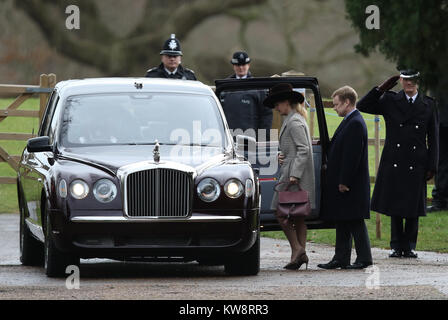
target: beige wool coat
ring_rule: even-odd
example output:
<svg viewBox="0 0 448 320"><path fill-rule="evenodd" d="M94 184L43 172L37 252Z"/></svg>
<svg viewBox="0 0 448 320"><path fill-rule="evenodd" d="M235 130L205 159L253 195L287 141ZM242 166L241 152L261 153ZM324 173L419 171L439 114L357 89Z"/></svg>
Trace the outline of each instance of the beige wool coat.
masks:
<svg viewBox="0 0 448 320"><path fill-rule="evenodd" d="M315 185L314 168L312 142L307 122L303 116L293 110L285 119L281 128L279 135L279 148L281 152L285 157L283 164L281 165L279 182L288 182L291 176L298 178L302 189L309 192L311 207L315 209ZM271 209L276 210L278 199L278 192L274 192L274 194L271 205ZM286 184L277 189L283 190Z"/></svg>

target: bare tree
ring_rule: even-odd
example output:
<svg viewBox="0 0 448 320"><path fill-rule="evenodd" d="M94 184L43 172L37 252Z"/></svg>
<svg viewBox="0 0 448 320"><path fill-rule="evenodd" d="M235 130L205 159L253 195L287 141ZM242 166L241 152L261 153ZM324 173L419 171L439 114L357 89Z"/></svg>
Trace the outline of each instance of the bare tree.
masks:
<svg viewBox="0 0 448 320"><path fill-rule="evenodd" d="M22 10L35 22L50 45L63 55L77 61L96 68L111 76L142 75L142 66L155 65L160 62L158 54L164 41L172 33L176 33L176 37L182 41L196 26L210 17L224 13L229 10L263 4L268 0L223 0L219 1L201 0L146 0L143 17L136 25L134 29L124 37L118 35L110 30L99 17L99 9L95 1L87 0L15 0L15 5ZM76 5L80 8L81 16L81 29L74 32L67 30L65 26L66 15L65 10L68 5Z"/></svg>

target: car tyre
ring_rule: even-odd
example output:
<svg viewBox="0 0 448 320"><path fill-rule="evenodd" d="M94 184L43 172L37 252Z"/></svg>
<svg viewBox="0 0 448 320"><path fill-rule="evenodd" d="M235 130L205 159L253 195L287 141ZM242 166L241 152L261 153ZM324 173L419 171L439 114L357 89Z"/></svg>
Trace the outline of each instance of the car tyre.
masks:
<svg viewBox="0 0 448 320"><path fill-rule="evenodd" d="M20 244L20 260L22 265L29 266L42 266L44 263L44 251L43 244L34 237L31 233L26 223L25 218L25 210L22 202L19 195L20 222L20 232L19 236Z"/></svg>
<svg viewBox="0 0 448 320"><path fill-rule="evenodd" d="M225 272L230 275L239 276L246 276L257 275L260 270L260 232L258 232L257 239L253 246L247 251L234 257L229 261L225 265Z"/></svg>
<svg viewBox="0 0 448 320"><path fill-rule="evenodd" d="M79 266L79 257L70 254L64 253L57 249L54 243L52 228L50 219L46 205L45 212L45 229L44 258L45 256L44 262L45 272L48 277L63 277L67 274L65 274L67 266L74 265Z"/></svg>

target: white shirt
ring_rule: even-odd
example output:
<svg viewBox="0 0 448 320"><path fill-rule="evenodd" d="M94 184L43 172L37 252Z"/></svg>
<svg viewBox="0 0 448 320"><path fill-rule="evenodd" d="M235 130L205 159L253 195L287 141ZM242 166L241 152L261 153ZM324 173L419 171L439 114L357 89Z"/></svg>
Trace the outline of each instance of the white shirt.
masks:
<svg viewBox="0 0 448 320"><path fill-rule="evenodd" d="M412 99L412 103L414 103L418 95L418 91L414 96L411 97L406 94L405 94L407 98L408 103L410 99Z"/></svg>
<svg viewBox="0 0 448 320"><path fill-rule="evenodd" d="M166 68L164 68L165 70L168 74L169 75L175 75L177 72L178 68L177 68L172 72L170 71Z"/></svg>
<svg viewBox="0 0 448 320"><path fill-rule="evenodd" d="M247 74L242 77L240 77L236 75L236 79L246 79L247 78Z"/></svg>

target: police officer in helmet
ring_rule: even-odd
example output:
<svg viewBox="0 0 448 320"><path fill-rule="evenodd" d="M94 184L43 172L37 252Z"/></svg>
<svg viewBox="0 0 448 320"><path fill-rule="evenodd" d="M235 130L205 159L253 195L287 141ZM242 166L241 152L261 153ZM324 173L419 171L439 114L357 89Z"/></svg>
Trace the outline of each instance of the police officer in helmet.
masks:
<svg viewBox="0 0 448 320"><path fill-rule="evenodd" d="M172 34L170 39L166 40L163 47L162 51L160 52L161 58L162 63L157 67L151 69L146 72L146 77L153 78L165 78L174 79L193 80L197 80L193 71L189 69L185 68L181 65L181 58L183 54L181 50L180 43L178 39L176 39L175 34Z"/></svg>

